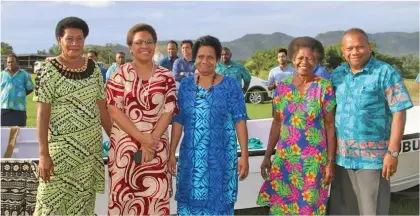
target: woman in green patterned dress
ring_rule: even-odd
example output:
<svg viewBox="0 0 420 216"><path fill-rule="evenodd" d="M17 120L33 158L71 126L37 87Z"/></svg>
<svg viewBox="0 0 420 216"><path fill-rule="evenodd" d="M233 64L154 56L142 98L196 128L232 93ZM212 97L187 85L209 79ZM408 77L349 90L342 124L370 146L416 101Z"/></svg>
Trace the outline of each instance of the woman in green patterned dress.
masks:
<svg viewBox="0 0 420 216"><path fill-rule="evenodd" d="M39 169L40 183L38 189L35 215L94 215L96 193L104 193L104 177L102 125L108 135L112 126L105 104L105 94L102 75L99 68L92 60L82 57L84 43L89 31L87 23L76 17L66 17L58 23L56 29L56 37L62 51L60 55L46 63L37 75L34 100L37 104L37 133L39 144Z"/></svg>

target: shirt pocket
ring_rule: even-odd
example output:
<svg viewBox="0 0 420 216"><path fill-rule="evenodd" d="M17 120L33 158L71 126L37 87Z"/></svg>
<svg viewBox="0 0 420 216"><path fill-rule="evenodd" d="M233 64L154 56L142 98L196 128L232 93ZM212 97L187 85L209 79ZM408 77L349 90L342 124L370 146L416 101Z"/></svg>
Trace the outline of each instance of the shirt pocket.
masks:
<svg viewBox="0 0 420 216"><path fill-rule="evenodd" d="M356 106L361 110L369 110L373 111L377 110L379 103L379 90L377 86L367 86L365 85L363 86L357 90L358 97L356 97Z"/></svg>

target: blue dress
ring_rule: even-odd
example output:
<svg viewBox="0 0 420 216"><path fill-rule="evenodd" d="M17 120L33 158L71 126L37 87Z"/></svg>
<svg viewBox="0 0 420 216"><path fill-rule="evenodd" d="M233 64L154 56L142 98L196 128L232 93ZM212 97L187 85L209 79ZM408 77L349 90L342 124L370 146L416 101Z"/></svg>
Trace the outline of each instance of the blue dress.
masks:
<svg viewBox="0 0 420 216"><path fill-rule="evenodd" d="M233 215L235 202L237 198L238 181L237 166L237 141L235 125L239 120L248 120L244 97L240 87L234 78L225 75L218 85L213 86L210 92L203 99L200 95L206 95L206 90L200 86L196 96L196 85L194 81L194 76L183 78L180 86L178 96L178 104L180 111L173 121L183 125L184 135L180 146L177 173L177 189L175 198L178 203L178 215Z"/></svg>

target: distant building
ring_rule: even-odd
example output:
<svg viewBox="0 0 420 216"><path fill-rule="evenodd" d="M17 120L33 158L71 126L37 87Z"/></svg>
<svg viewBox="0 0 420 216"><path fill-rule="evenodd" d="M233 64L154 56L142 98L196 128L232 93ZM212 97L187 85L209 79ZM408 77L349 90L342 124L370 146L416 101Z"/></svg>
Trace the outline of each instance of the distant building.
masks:
<svg viewBox="0 0 420 216"><path fill-rule="evenodd" d="M52 55L38 54L16 54L19 60L19 66L23 69L30 73L34 73L34 68L36 60L37 61L43 61L48 57L52 57ZM1 70L4 70L6 67L6 59L7 55L1 55Z"/></svg>

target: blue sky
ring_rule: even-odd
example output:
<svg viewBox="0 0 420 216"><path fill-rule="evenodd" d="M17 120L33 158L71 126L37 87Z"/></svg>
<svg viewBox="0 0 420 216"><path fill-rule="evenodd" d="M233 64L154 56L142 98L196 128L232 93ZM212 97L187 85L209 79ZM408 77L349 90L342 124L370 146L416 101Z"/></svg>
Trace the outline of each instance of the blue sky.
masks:
<svg viewBox="0 0 420 216"><path fill-rule="evenodd" d="M120 2L65 2L61 1L51 2L9 2L1 1L1 40L12 45L16 53L32 53L38 50L47 49L55 43L55 27L58 21L67 16L77 16L83 19L88 23L90 30L86 43L102 45L106 43L119 43L125 45L126 34L130 27L137 23L147 23L153 25L158 34L158 40L170 40L195 39L203 35L210 34L217 37L222 41L229 41L239 38L248 33L257 33L270 34L274 32L282 32L292 36L315 36L319 33L334 30L344 30L351 27L359 27L370 33L386 32L393 31L412 32L419 31L419 2L283 2Z"/></svg>

